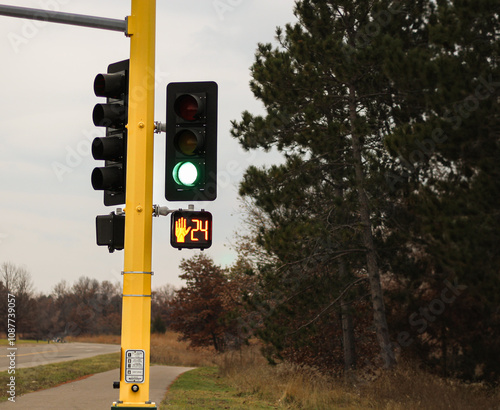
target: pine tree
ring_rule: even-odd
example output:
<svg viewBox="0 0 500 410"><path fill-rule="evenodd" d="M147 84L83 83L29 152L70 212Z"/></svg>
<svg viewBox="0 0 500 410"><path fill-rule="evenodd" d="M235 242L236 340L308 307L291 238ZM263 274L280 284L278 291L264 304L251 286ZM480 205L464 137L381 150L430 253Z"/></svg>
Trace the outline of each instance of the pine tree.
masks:
<svg viewBox="0 0 500 410"><path fill-rule="evenodd" d="M467 288L469 293L459 298L430 325L410 329L427 335L412 338L413 347L430 363L438 355L444 372L453 361L456 374L472 376L479 366L491 375L499 370L487 357L496 354L498 321L496 314L500 284L498 275L500 171L499 113L500 77L499 67L500 5L494 0L353 1L305 0L296 2L297 23L277 30L278 47L260 43L252 70L251 89L267 110L263 117L244 112L240 122L233 122L233 134L246 149L275 147L284 154L285 164L264 169L249 167L240 188L241 195L251 197L268 218L257 234L258 243L278 258L279 264L262 273L267 290L288 283L299 261L314 261L315 269L301 269L302 276L316 272L316 285L325 285L325 277L333 277L338 286L329 287L331 300L360 275L368 277L378 343L386 368L394 363L385 313L380 276L383 271L397 284L391 291L391 316L400 319L406 333L410 314L438 298L452 280ZM294 292L277 292L307 304L304 292L313 283L294 279ZM477 349L477 333L487 329L493 335ZM280 332L268 326L265 330L270 337ZM360 265L359 250L365 254L365 263ZM463 331L463 318L467 318L468 333ZM343 261L348 275L340 274ZM284 337L275 340L277 347Z"/></svg>
<svg viewBox="0 0 500 410"><path fill-rule="evenodd" d="M263 229L259 237L261 244L278 256L286 266L312 255L335 273L338 294L356 275L365 274L369 283L375 328L384 367L394 366L395 358L390 342L373 231L381 224L376 206L384 198L379 185L381 172L380 158L384 155L383 141L393 117L394 91L381 63L382 51L373 47L373 37L379 36L381 26L388 24L399 10L391 8L391 1L341 1L305 0L296 2L295 14L299 22L277 30L278 48L273 48L271 44L259 44L252 72L251 90L266 107L266 116L256 116L244 111L241 122L233 122L233 134L246 149L275 147L285 155L285 164L264 169L249 167L240 188L240 194L254 198L256 205L269 215L272 228ZM347 258L349 275L339 280L338 265L332 261L338 258L364 252L366 262L360 267L359 259ZM321 287L321 278L316 283Z"/></svg>
<svg viewBox="0 0 500 410"><path fill-rule="evenodd" d="M386 174L394 208L387 211L397 216L398 223L406 226L406 232L389 223L393 242L399 244L399 260L392 258L392 266L399 269L400 281L407 290L405 298L411 311L417 311L440 296L446 288L445 281L450 281L468 289L426 329L426 337L415 337L414 347L428 363L433 363L435 357L442 357L435 365L445 374L450 373L469 378L478 377L477 368L484 368L483 378L500 373L500 368L488 358L498 354L497 348L500 334L491 329L499 329L497 314L500 285L498 270L500 250L500 118L499 114L500 78L499 54L500 40L500 5L497 0L453 1L421 2L420 19L424 24L405 39L406 49L400 46L403 36L380 39L386 44L385 69L399 91L412 104L401 110L400 120L385 141L393 160ZM486 331L490 336L485 339L478 335ZM402 322L407 326L409 318L403 317Z"/></svg>

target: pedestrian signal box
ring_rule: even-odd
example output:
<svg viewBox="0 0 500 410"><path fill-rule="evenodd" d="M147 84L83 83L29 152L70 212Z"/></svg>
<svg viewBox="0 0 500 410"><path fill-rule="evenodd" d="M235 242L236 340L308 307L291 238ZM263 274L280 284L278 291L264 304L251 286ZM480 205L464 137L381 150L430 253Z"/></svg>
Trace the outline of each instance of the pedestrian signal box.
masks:
<svg viewBox="0 0 500 410"><path fill-rule="evenodd" d="M184 211L173 211L171 219L171 245L175 248L181 249L185 248L192 249L205 249L210 247L212 243L212 213L205 211Z"/></svg>

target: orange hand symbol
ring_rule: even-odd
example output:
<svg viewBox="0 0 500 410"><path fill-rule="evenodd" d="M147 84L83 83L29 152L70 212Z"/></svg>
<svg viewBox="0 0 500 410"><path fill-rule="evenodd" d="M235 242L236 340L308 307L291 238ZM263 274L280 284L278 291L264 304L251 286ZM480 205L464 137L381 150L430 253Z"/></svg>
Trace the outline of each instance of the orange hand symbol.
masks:
<svg viewBox="0 0 500 410"><path fill-rule="evenodd" d="M178 243L184 243L186 235L188 234L191 229L191 227L190 227L186 229L186 222L187 222L185 218L181 218L175 222L175 234Z"/></svg>

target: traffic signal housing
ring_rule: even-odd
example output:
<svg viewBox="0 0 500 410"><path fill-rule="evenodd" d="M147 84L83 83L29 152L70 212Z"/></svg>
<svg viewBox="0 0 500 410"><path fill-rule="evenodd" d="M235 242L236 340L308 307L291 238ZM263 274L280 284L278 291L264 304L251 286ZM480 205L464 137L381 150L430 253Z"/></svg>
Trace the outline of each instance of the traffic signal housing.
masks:
<svg viewBox="0 0 500 410"><path fill-rule="evenodd" d="M212 213L205 211L200 211L180 210L172 212L171 221L171 245L175 248L181 249L185 248L192 249L205 249L210 247L212 243Z"/></svg>
<svg viewBox="0 0 500 410"><path fill-rule="evenodd" d="M108 206L125 204L126 171L127 135L128 111L129 59L109 65L106 74L99 74L95 77L94 86L95 95L99 97L106 97L106 103L96 104L93 111L93 121L96 126L106 127L106 136L94 138L91 149L94 160L105 160L104 167L96 167L92 173L91 180L94 190L104 190L104 205Z"/></svg>
<svg viewBox="0 0 500 410"><path fill-rule="evenodd" d="M100 215L96 217L96 241L98 246L107 246L110 253L114 252L116 250L124 250L125 214L116 214L112 212L108 215Z"/></svg>
<svg viewBox="0 0 500 410"><path fill-rule="evenodd" d="M211 201L216 199L217 191L217 111L218 87L215 82L180 82L168 84L167 88L166 163L165 198L170 201Z"/></svg>

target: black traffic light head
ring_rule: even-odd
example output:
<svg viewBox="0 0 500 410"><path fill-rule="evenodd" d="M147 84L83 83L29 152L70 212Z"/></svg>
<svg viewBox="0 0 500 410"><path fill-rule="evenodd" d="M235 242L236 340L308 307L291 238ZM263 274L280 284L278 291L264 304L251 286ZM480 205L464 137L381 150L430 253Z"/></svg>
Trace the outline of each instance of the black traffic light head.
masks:
<svg viewBox="0 0 500 410"><path fill-rule="evenodd" d="M123 250L124 248L125 214L120 214L118 215L113 212L108 215L100 215L96 217L96 241L98 246L107 246L110 253L114 252L114 250Z"/></svg>
<svg viewBox="0 0 500 410"><path fill-rule="evenodd" d="M217 110L218 88L216 82L185 82L181 83L170 83L167 87L167 124L165 198L170 201L211 201L216 199L217 190Z"/></svg>
<svg viewBox="0 0 500 410"><path fill-rule="evenodd" d="M104 202L105 206L125 204L126 169L127 131L126 126L128 122L128 83L129 59L109 65L107 74L97 74L94 83L94 92L97 97L106 97L106 103L96 104L93 111L93 121L96 126L106 127L106 136L95 138L92 144L92 154L95 160L105 160L104 167L98 167L93 170L91 180L94 190L104 190Z"/></svg>

